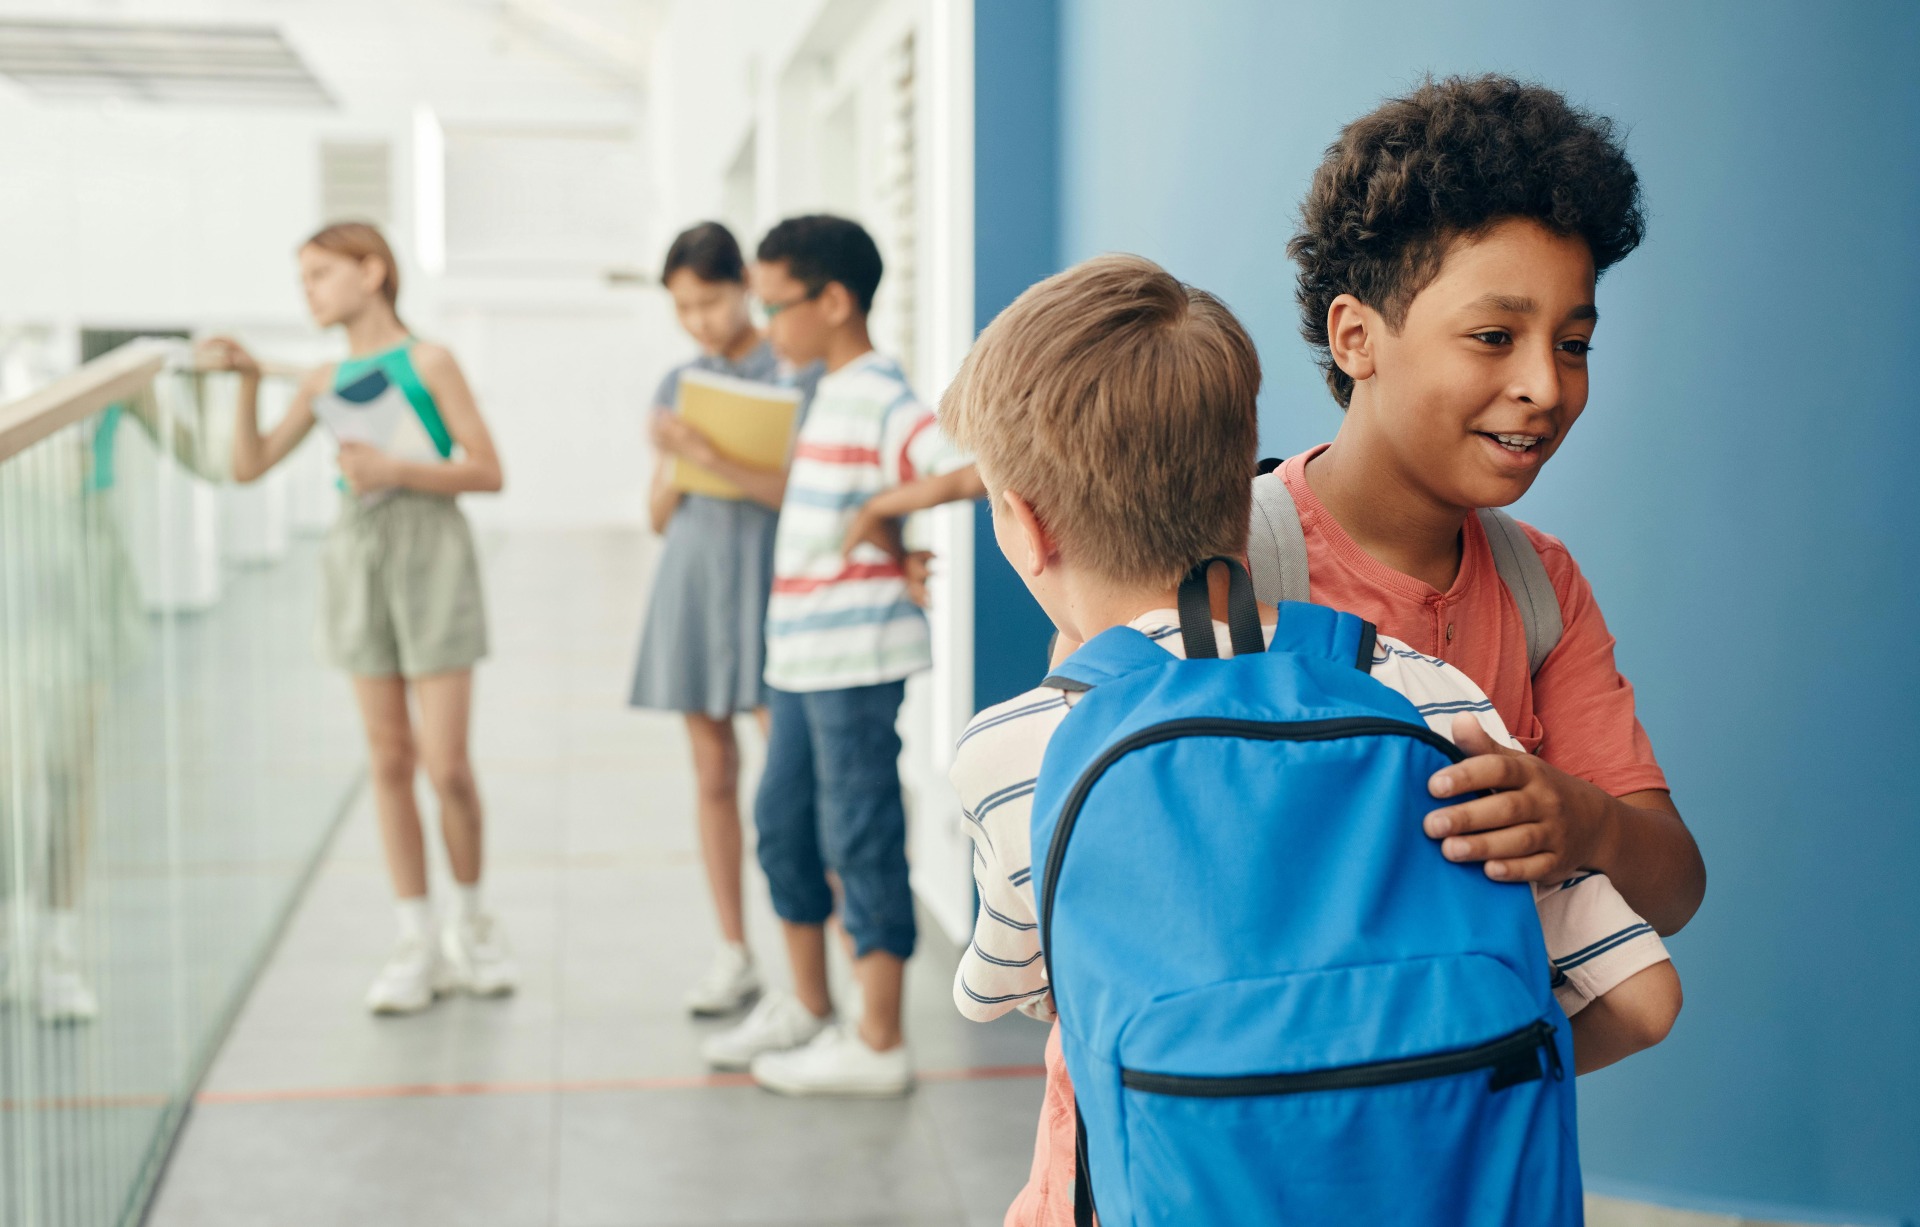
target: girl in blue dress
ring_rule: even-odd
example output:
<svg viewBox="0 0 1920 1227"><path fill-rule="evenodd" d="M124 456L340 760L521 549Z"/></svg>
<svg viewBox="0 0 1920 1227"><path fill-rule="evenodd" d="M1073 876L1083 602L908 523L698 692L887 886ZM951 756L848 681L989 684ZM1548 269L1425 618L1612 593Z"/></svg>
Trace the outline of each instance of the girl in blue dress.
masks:
<svg viewBox="0 0 1920 1227"><path fill-rule="evenodd" d="M652 528L664 537L631 692L632 706L681 713L686 721L697 781L700 842L722 942L706 975L687 993L686 1006L696 1016L726 1015L751 1003L762 985L744 937L741 882L742 840L738 792L739 754L734 717L752 711L764 722L763 625L771 584L774 530L786 480L785 470L752 469L722 455L675 411L682 371L696 369L764 383L790 382L750 314L744 262L734 236L721 224L707 221L680 234L668 250L662 277L681 325L702 350L699 356L667 373L654 397L651 435L659 457L650 500ZM684 459L732 482L748 495L741 500L680 492L669 480L675 459Z"/></svg>

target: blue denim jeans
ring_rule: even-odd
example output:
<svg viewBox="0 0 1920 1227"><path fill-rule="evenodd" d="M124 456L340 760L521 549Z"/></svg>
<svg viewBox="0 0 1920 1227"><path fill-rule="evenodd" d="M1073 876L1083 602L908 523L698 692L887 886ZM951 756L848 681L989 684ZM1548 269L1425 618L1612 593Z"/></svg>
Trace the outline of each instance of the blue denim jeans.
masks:
<svg viewBox="0 0 1920 1227"><path fill-rule="evenodd" d="M905 851L905 820L898 769L901 742L894 726L904 695L905 682L814 692L771 691L769 746L755 805L759 859L770 885L774 910L785 922L823 925L835 905L826 871L838 876L843 898L843 922L860 956L879 949L906 960L914 951L916 932Z"/></svg>

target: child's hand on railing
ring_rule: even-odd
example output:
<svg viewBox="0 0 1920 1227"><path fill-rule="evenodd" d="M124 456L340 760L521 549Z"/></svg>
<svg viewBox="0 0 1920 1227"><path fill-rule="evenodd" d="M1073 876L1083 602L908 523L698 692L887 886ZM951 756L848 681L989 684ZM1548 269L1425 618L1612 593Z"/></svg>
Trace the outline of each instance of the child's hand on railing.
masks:
<svg viewBox="0 0 1920 1227"><path fill-rule="evenodd" d="M203 341L196 348L196 358L205 369L234 371L245 378L258 379L262 375L259 363L247 349L231 337L217 336Z"/></svg>

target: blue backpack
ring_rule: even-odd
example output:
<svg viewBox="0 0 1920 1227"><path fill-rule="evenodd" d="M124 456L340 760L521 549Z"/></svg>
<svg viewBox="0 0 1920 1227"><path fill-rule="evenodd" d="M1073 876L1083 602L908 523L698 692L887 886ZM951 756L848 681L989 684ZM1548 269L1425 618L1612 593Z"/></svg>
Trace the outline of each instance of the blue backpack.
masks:
<svg viewBox="0 0 1920 1227"><path fill-rule="evenodd" d="M1076 1222L1114 1227L1143 1224L1576 1224L1582 1221L1570 1029L1550 990L1550 967L1531 892L1445 860L1422 830L1430 775L1462 755L1426 725L1408 699L1370 677L1375 631L1360 618L1311 604L1283 603L1271 649L1266 649L1251 580L1237 562L1215 558L1193 571L1179 591L1184 661L1127 627L1101 633L1055 670L1048 686L1083 693L1049 744L1034 795L1032 845L1045 864L1038 891L1040 935L1080 1119ZM1231 659L1218 659L1205 575L1218 562L1229 566Z"/></svg>

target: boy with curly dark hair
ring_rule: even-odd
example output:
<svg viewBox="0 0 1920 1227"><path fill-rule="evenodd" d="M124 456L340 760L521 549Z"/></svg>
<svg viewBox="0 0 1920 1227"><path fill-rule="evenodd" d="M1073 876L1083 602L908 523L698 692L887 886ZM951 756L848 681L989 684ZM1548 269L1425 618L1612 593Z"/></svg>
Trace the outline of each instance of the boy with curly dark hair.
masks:
<svg viewBox="0 0 1920 1227"><path fill-rule="evenodd" d="M1611 124L1542 86L1492 75L1429 81L1347 126L1316 173L1288 252L1298 261L1301 326L1345 415L1335 441L1289 459L1265 482L1282 482L1300 521L1312 599L1360 614L1419 651L1453 662L1479 684L1530 754L1503 753L1462 720L1460 745L1477 756L1436 776L1431 791L1439 799L1494 793L1435 811L1426 826L1450 860L1480 862L1493 879L1552 883L1597 869L1660 934L1676 932L1692 916L1704 893L1705 869L1635 712L1632 688L1614 666L1613 641L1586 579L1560 540L1513 520L1476 514L1520 499L1586 408L1597 278L1636 247L1646 226L1637 177ZM1504 544L1536 555L1553 592L1544 616L1558 615L1560 634L1537 663L1529 657L1529 626L1493 552ZM1503 523L1517 535L1510 544L1488 539Z"/></svg>
<svg viewBox="0 0 1920 1227"><path fill-rule="evenodd" d="M1430 721L1446 721L1467 758L1431 780L1435 798L1474 798L1432 812L1426 828L1451 860L1482 863L1492 879L1532 882L1548 927L1605 934L1553 953L1556 995L1574 1018L1577 1070L1593 1070L1661 1041L1680 1009L1680 984L1656 937L1684 926L1704 894L1704 869L1634 711L1632 689L1613 664L1613 642L1586 581L1560 541L1511 519L1507 555L1530 552L1542 592L1510 591L1481 512L1520 499L1585 408L1597 277L1637 246L1645 226L1637 179L1611 126L1547 88L1492 76L1430 81L1346 126L1314 178L1290 252L1298 263L1302 328L1345 415L1335 441L1294 457L1256 480L1256 507L1283 499L1300 541L1284 595L1356 612L1419 655L1454 666L1485 692L1485 700L1415 703ZM1047 1094L1029 1182L1005 1217L1009 1227L1064 1227L1073 1222L1074 1137L1071 1092L1056 1037L1047 1050ZM1558 613L1559 632L1543 643L1517 601L1523 594ZM1497 744L1481 720L1508 729L1529 753Z"/></svg>

